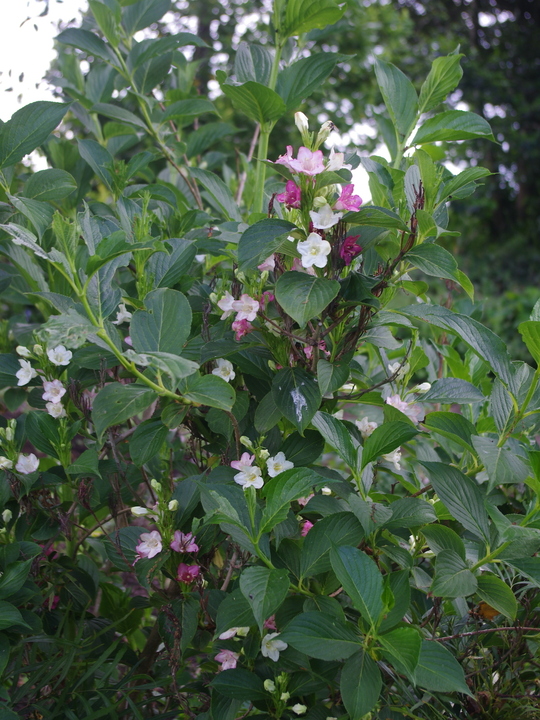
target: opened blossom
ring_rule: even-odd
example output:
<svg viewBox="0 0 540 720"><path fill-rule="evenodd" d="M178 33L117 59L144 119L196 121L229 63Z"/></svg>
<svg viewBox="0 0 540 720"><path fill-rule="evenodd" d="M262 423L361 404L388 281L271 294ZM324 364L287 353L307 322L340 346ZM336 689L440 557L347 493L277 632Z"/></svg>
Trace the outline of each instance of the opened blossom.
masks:
<svg viewBox="0 0 540 720"><path fill-rule="evenodd" d="M220 671L237 668L236 667L239 656L239 653L238 653L225 649L219 652L214 658L217 662L221 663Z"/></svg>
<svg viewBox="0 0 540 720"><path fill-rule="evenodd" d="M331 249L331 245L328 241L324 240L316 233L310 233L305 241L298 242L297 249L301 256L301 263L304 268L309 268L313 266L321 268L326 266Z"/></svg>
<svg viewBox="0 0 540 720"><path fill-rule="evenodd" d="M253 325L245 319L240 320L235 320L232 324L232 328L235 333L235 339L238 341L244 336L253 331L254 329Z"/></svg>
<svg viewBox="0 0 540 720"><path fill-rule="evenodd" d="M298 173L314 176L324 172L325 168L323 160L323 154L321 150L312 151L305 147L300 147L298 151L297 159L291 161L292 170Z"/></svg>
<svg viewBox="0 0 540 720"><path fill-rule="evenodd" d="M362 247L356 243L360 236L359 235L355 236L351 236L346 238L341 247L339 253L346 266L349 266L354 258L362 252Z"/></svg>
<svg viewBox="0 0 540 720"><path fill-rule="evenodd" d="M275 162L275 164L281 164L288 168L289 170L293 171L294 169L291 163L294 161L293 154L293 147L289 145L286 149L286 154L279 157Z"/></svg>
<svg viewBox="0 0 540 720"><path fill-rule="evenodd" d="M264 636L261 643L261 654L265 657L267 657L276 662L278 661L280 652L284 651L288 647L287 643L279 639L279 633L274 632Z"/></svg>
<svg viewBox="0 0 540 720"><path fill-rule="evenodd" d="M221 317L222 320L227 318L234 312L233 305L235 301L234 297L227 291L223 297L217 302L219 308L224 311Z"/></svg>
<svg viewBox="0 0 540 720"><path fill-rule="evenodd" d="M149 533L143 533L140 535L139 542L135 549L138 554L139 558L153 558L162 551L162 539L160 533L157 531L153 531Z"/></svg>
<svg viewBox="0 0 540 720"><path fill-rule="evenodd" d="M19 363L21 367L15 374L18 380L17 385L22 386L28 384L31 380L37 376L37 371L32 367L30 362L26 360L19 359Z"/></svg>
<svg viewBox="0 0 540 720"><path fill-rule="evenodd" d="M364 416L361 420L356 420L355 423L361 434L363 439L368 438L374 431L378 426L377 422L369 421L368 416Z"/></svg>
<svg viewBox="0 0 540 720"><path fill-rule="evenodd" d="M224 640L233 638L237 635L240 637L245 637L249 632L250 628L241 626L242 627L233 627L226 631L225 631L219 635L219 639Z"/></svg>
<svg viewBox="0 0 540 720"><path fill-rule="evenodd" d="M275 259L274 255L270 255L264 262L257 266L260 271L263 272L265 271L270 272L274 270L275 268Z"/></svg>
<svg viewBox="0 0 540 720"><path fill-rule="evenodd" d="M180 563L178 567L177 574L177 579L182 582L186 583L190 583L194 582L200 573L200 567L197 565L188 565L184 563Z"/></svg>
<svg viewBox="0 0 540 720"><path fill-rule="evenodd" d="M35 454L31 453L28 455L19 454L17 462L15 466L16 471L20 473L25 475L30 474L38 470L39 465L39 461Z"/></svg>
<svg viewBox="0 0 540 720"><path fill-rule="evenodd" d="M235 320L238 321L244 320L251 321L255 320L259 306L259 302L245 293L237 300L233 301L232 308L237 314Z"/></svg>
<svg viewBox="0 0 540 720"><path fill-rule="evenodd" d="M184 553L190 553L199 551L199 546L195 542L195 537L190 533L185 534L178 530L175 531L173 540L170 544L171 549L177 552Z"/></svg>
<svg viewBox="0 0 540 720"><path fill-rule="evenodd" d="M354 192L354 184L343 185L341 194L334 206L335 209L340 210L344 210L355 211L359 210L362 200L360 196L351 194Z"/></svg>
<svg viewBox="0 0 540 720"><path fill-rule="evenodd" d="M72 358L72 352L68 350L63 345L59 345L54 348L47 350L47 355L50 362L57 366L67 366L70 362Z"/></svg>
<svg viewBox="0 0 540 720"><path fill-rule="evenodd" d="M63 385L60 380L47 381L43 380L43 387L45 391L42 396L42 399L52 403L60 403L61 399L66 392L66 389Z"/></svg>
<svg viewBox="0 0 540 720"><path fill-rule="evenodd" d="M229 382L235 378L235 373L231 362L222 358L216 360L217 367L212 371L212 375L213 374L220 377L227 382Z"/></svg>
<svg viewBox="0 0 540 720"><path fill-rule="evenodd" d="M260 468L252 465L256 457L247 453L243 453L240 460L231 462L231 467L240 471L234 476L235 482L242 486L245 489L252 486L259 490L264 484L261 474L262 474Z"/></svg>
<svg viewBox="0 0 540 720"><path fill-rule="evenodd" d="M386 403L394 407L406 415L416 424L418 424L420 420L424 415L424 410L422 406L414 403L408 403L400 398L400 396L396 394L387 398Z"/></svg>
<svg viewBox="0 0 540 720"><path fill-rule="evenodd" d="M274 477L283 472L290 469L294 468L294 464L287 460L283 452L279 452L273 457L269 457L266 462L267 464L267 472L270 477Z"/></svg>
<svg viewBox="0 0 540 720"><path fill-rule="evenodd" d="M67 416L65 409L60 402L46 402L46 409L49 415L56 419L59 419Z"/></svg>
<svg viewBox="0 0 540 720"><path fill-rule="evenodd" d="M301 200L301 190L292 179L286 182L285 192L277 194L276 198L279 202L284 203L287 207L296 209L300 208Z"/></svg>
<svg viewBox="0 0 540 720"><path fill-rule="evenodd" d="M394 468L398 473L401 469L400 463L401 457L401 450L398 448L390 453L382 455L383 459L390 463L394 465Z"/></svg>
<svg viewBox="0 0 540 720"><path fill-rule="evenodd" d="M308 520L305 520L302 524L301 531L300 533L302 537L305 537L311 529L313 527L313 523Z"/></svg>
<svg viewBox="0 0 540 720"><path fill-rule="evenodd" d="M310 211L310 216L313 223L313 227L317 229L329 229L338 223L342 217L342 213L334 213L328 203L325 203L319 210L318 212L314 210Z"/></svg>
<svg viewBox="0 0 540 720"><path fill-rule="evenodd" d="M352 166L344 162L344 153L339 152L335 152L334 148L332 148L329 154L329 158L327 162L326 169L328 171L332 171L336 172L342 169L346 169L351 170Z"/></svg>
<svg viewBox="0 0 540 720"><path fill-rule="evenodd" d="M132 317L132 313L127 310L125 304L119 303L119 308L117 312L116 320L111 323L118 325L124 323L122 322L130 321Z"/></svg>

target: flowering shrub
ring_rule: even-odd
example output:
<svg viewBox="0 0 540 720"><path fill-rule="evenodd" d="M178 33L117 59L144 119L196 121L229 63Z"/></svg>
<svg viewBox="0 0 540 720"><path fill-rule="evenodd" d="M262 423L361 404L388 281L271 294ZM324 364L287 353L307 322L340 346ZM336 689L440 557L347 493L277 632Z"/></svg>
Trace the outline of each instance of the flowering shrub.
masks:
<svg viewBox="0 0 540 720"><path fill-rule="evenodd" d="M342 57L323 51L304 57L293 39L338 21L345 10L330 0L276 0L273 17L275 47L240 45L233 76L217 73L223 94L214 104L196 94L194 67L177 48L205 43L189 33L137 40L132 36L160 18L170 4L151 0L91 2L93 17L61 34L64 103L37 102L20 110L0 130L2 298L10 313L5 322L0 369L6 415L0 430L2 519L0 647L3 717L312 718L372 719L493 717L517 710L512 694L535 706L540 574L540 457L535 438L540 428L540 309L518 328L537 367L511 361L501 340L474 319L473 287L444 246L450 200L469 196L488 171L474 166L453 176L441 162L446 142L493 138L488 124L473 112L435 111L461 78L460 54L437 58L419 93L397 67L377 59L375 69L387 112L379 119L392 161L327 150L332 122L312 133L306 115L295 113L300 139L277 158L266 159L272 127L326 79ZM229 104L257 124L258 152L236 176L227 154L209 150L213 123L193 124L198 116L225 110ZM23 172L19 160L41 144L52 167L34 174ZM372 203L362 203L351 173L361 162L369 174ZM449 302L433 305L426 278L446 281ZM51 135L67 112L78 141ZM461 291L469 297L456 313L451 304ZM92 68L83 78L79 64L84 57Z"/></svg>

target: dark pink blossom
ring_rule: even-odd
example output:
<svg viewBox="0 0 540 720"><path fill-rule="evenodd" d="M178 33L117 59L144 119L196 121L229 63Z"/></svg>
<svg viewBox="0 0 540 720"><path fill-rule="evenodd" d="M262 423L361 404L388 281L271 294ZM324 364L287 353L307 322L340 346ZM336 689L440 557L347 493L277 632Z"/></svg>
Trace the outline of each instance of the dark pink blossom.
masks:
<svg viewBox="0 0 540 720"><path fill-rule="evenodd" d="M350 236L346 238L343 244L340 249L340 255L346 266L350 265L352 261L357 255L361 253L362 247L356 243L360 236Z"/></svg>
<svg viewBox="0 0 540 720"><path fill-rule="evenodd" d="M268 303L272 302L275 300L275 296L271 291L267 290L268 291L264 291L260 299L260 304L262 309L264 310L267 304Z"/></svg>
<svg viewBox="0 0 540 720"><path fill-rule="evenodd" d="M271 615L268 619L264 621L263 627L270 630L275 631L277 630L276 620L275 619L275 615Z"/></svg>
<svg viewBox="0 0 540 720"><path fill-rule="evenodd" d="M250 322L245 319L240 320L235 320L232 324L232 328L235 332L235 338L238 342L241 338L254 330L253 326Z"/></svg>
<svg viewBox="0 0 540 720"><path fill-rule="evenodd" d="M305 520L302 525L301 532L301 536L305 537L311 529L313 526L313 522L312 524L309 520Z"/></svg>
<svg viewBox="0 0 540 720"><path fill-rule="evenodd" d="M284 192L277 195L276 197L279 202L284 203L290 208L300 208L301 200L301 190L292 179L286 182L286 187Z"/></svg>
<svg viewBox="0 0 540 720"><path fill-rule="evenodd" d="M177 579L182 582L186 583L190 583L194 582L200 573L200 567L197 565L188 565L184 563L180 563L178 567L177 574Z"/></svg>
<svg viewBox="0 0 540 720"><path fill-rule="evenodd" d="M340 196L334 206L334 210L342 210L357 211L362 203L361 197L356 195L352 195L354 188L354 184L349 184L342 187L342 191Z"/></svg>
<svg viewBox="0 0 540 720"><path fill-rule="evenodd" d="M237 668L236 667L239 656L239 653L238 653L225 649L219 652L214 658L217 662L221 663L220 671Z"/></svg>
<svg viewBox="0 0 540 720"><path fill-rule="evenodd" d="M185 534L178 530L175 531L173 540L170 544L171 549L177 552L186 553L196 552L200 549L195 542L195 537L190 533Z"/></svg>

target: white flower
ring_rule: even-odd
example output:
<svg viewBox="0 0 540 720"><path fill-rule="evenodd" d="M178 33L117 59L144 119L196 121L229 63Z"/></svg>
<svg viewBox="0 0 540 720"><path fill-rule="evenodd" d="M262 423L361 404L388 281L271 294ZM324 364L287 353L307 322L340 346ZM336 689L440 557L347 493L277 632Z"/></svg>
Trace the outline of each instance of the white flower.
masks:
<svg viewBox="0 0 540 720"><path fill-rule="evenodd" d="M213 374L220 377L227 382L229 382L235 378L235 374L232 363L225 359L220 358L216 360L217 367L212 371L212 375Z"/></svg>
<svg viewBox="0 0 540 720"><path fill-rule="evenodd" d="M401 451L399 448L387 454L385 454L381 457L388 462L393 464L395 469L397 472L401 470L400 464L401 456Z"/></svg>
<svg viewBox="0 0 540 720"><path fill-rule="evenodd" d="M367 416L364 416L360 421L356 420L355 423L358 428L359 429L363 439L368 438L374 431L379 425L375 422L369 421Z"/></svg>
<svg viewBox="0 0 540 720"><path fill-rule="evenodd" d="M323 239L316 233L310 233L305 241L298 242L297 249L301 256L301 263L304 268L309 268L313 266L321 268L325 267L327 263L327 257L331 251L331 247L329 242Z"/></svg>
<svg viewBox="0 0 540 720"><path fill-rule="evenodd" d="M47 350L47 355L51 363L57 366L67 366L72 358L72 352L66 349L62 344L52 349Z"/></svg>
<svg viewBox="0 0 540 720"><path fill-rule="evenodd" d="M244 490L252 486L257 489L259 489L263 486L264 482L261 476L261 469L255 466L245 466L245 469L234 476L234 479L237 484L241 485Z"/></svg>
<svg viewBox="0 0 540 720"><path fill-rule="evenodd" d="M278 452L275 456L267 459L267 472L270 477L274 477L281 473L294 467L294 464L286 459L283 452Z"/></svg>
<svg viewBox="0 0 540 720"><path fill-rule="evenodd" d="M62 418L67 416L65 409L60 402L46 402L46 409L49 415L56 419Z"/></svg>
<svg viewBox="0 0 540 720"><path fill-rule="evenodd" d="M251 297L247 294L242 294L239 300L232 301L232 309L237 312L236 321L246 320L251 321L255 320L257 312L259 309L259 302Z"/></svg>
<svg viewBox="0 0 540 720"><path fill-rule="evenodd" d="M236 635L240 637L245 637L249 632L250 627L233 627L226 631L225 631L219 635L219 639L223 640L230 639Z"/></svg>
<svg viewBox="0 0 540 720"><path fill-rule="evenodd" d="M307 710L307 706L303 705L304 704L297 703L291 708L294 713L298 715L300 715L305 714Z"/></svg>
<svg viewBox="0 0 540 720"><path fill-rule="evenodd" d="M413 387L413 392L415 392L421 394L427 393L431 388L431 384L427 382L425 382L418 385L414 388Z"/></svg>
<svg viewBox="0 0 540 720"><path fill-rule="evenodd" d="M150 511L145 507L139 506L135 506L131 508L131 512L134 516L139 517L146 516Z"/></svg>
<svg viewBox="0 0 540 720"><path fill-rule="evenodd" d="M21 356L25 358L27 358L31 356L31 351L26 347L20 345L16 347L16 353Z"/></svg>
<svg viewBox="0 0 540 720"><path fill-rule="evenodd" d="M20 474L28 475L34 472L38 469L39 465L39 459L32 453L27 456L22 454L19 454L17 462L15 468Z"/></svg>
<svg viewBox="0 0 540 720"><path fill-rule="evenodd" d="M266 679L263 684L266 691L271 693L275 692L276 688L275 684L272 680L268 679Z"/></svg>
<svg viewBox="0 0 540 720"><path fill-rule="evenodd" d="M19 359L19 364L21 365L21 369L14 374L18 379L17 385L20 386L26 385L28 383L37 376L37 372L31 365L29 361L21 359Z"/></svg>
<svg viewBox="0 0 540 720"><path fill-rule="evenodd" d="M43 387L45 391L41 398L52 403L59 403L66 391L60 380L47 381L43 380Z"/></svg>
<svg viewBox="0 0 540 720"><path fill-rule="evenodd" d="M326 203L320 208L319 213L313 210L309 213L313 223L313 226L318 229L327 229L332 227L338 223L344 213L333 213L332 209L328 203Z"/></svg>
<svg viewBox="0 0 540 720"><path fill-rule="evenodd" d="M168 506L168 510L172 512L176 511L179 507L179 503L177 499L173 499L169 501Z"/></svg>
<svg viewBox="0 0 540 720"><path fill-rule="evenodd" d="M353 166L344 163L344 153L337 152L332 148L329 154L329 160L327 161L326 170L329 171L338 171L342 169L346 169L351 170Z"/></svg>
<svg viewBox="0 0 540 720"><path fill-rule="evenodd" d="M307 116L301 112L295 112L295 124L298 129L302 134L309 131L309 125Z"/></svg>
<svg viewBox="0 0 540 720"><path fill-rule="evenodd" d="M6 508L2 513L2 518L4 523L7 524L12 518L12 511Z"/></svg>
<svg viewBox="0 0 540 720"><path fill-rule="evenodd" d="M395 380L401 380L406 374L409 371L410 367L408 363L402 366L399 362L388 364L388 370L391 376L397 373Z"/></svg>
<svg viewBox="0 0 540 720"><path fill-rule="evenodd" d="M424 410L422 406L417 404L407 402L401 399L399 395L386 397L386 403L394 407L406 415L416 424L418 424L420 420L424 415Z"/></svg>
<svg viewBox="0 0 540 720"><path fill-rule="evenodd" d="M119 305L119 309L117 312L116 320L111 324L120 324L126 321L130 321L132 317L132 313L127 310L125 304L121 303Z"/></svg>
<svg viewBox="0 0 540 720"><path fill-rule="evenodd" d="M230 316L234 310L233 305L235 301L234 297L227 291L223 297L217 302L219 308L224 311L220 318L223 320Z"/></svg>
<svg viewBox="0 0 540 720"><path fill-rule="evenodd" d="M6 457L4 456L0 456L0 470L2 470L11 469L13 466L13 462Z"/></svg>
<svg viewBox="0 0 540 720"><path fill-rule="evenodd" d="M277 639L280 636L278 632L268 634L262 639L261 648L261 653L264 657L268 657L275 662L278 661L280 652L288 648L288 644L281 640Z"/></svg>

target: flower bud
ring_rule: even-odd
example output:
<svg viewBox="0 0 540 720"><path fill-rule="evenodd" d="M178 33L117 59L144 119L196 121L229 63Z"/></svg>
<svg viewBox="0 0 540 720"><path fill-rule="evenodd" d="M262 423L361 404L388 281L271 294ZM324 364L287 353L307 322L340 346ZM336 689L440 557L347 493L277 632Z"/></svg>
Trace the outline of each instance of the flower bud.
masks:
<svg viewBox="0 0 540 720"><path fill-rule="evenodd" d="M290 697L290 693L286 692L283 692L280 697L280 700L286 702Z"/></svg>
<svg viewBox="0 0 540 720"><path fill-rule="evenodd" d="M309 132L309 124L307 116L301 112L295 112L295 122L296 126L302 135L303 134Z"/></svg>
<svg viewBox="0 0 540 720"><path fill-rule="evenodd" d="M328 202L327 198L326 198L322 196L316 196L313 201L313 207L314 209L318 209L326 205Z"/></svg>
<svg viewBox="0 0 540 720"><path fill-rule="evenodd" d="M150 483L152 488L157 492L160 492L162 488L161 484L155 479L151 479Z"/></svg>
<svg viewBox="0 0 540 720"><path fill-rule="evenodd" d="M2 518L5 524L7 524L12 518L12 511L6 508L2 513Z"/></svg>
<svg viewBox="0 0 540 720"><path fill-rule="evenodd" d="M33 347L33 352L36 356L37 355L43 354L43 347L39 344L35 344Z"/></svg>
<svg viewBox="0 0 540 720"><path fill-rule="evenodd" d="M250 450L253 450L253 445L251 440L246 436L241 436L240 439L240 443Z"/></svg>
<svg viewBox="0 0 540 720"><path fill-rule="evenodd" d="M209 296L209 300L214 304L216 304L218 300L218 296L216 293L212 292Z"/></svg>
<svg viewBox="0 0 540 720"><path fill-rule="evenodd" d="M302 715L306 713L308 707L302 704L298 703L291 708L294 713L298 715Z"/></svg>
<svg viewBox="0 0 540 720"><path fill-rule="evenodd" d="M8 426L5 430L5 436L7 441L9 442L13 441L14 437L14 428L10 426Z"/></svg>
<svg viewBox="0 0 540 720"><path fill-rule="evenodd" d="M263 684L266 691L272 693L274 692L276 688L275 684L272 680L268 679L266 679Z"/></svg>
<svg viewBox="0 0 540 720"><path fill-rule="evenodd" d="M427 392L431 389L431 384L427 382L425 382L416 386L413 390L415 392L421 394L423 394Z"/></svg>
<svg viewBox="0 0 540 720"><path fill-rule="evenodd" d="M134 516L138 517L142 517L148 514L149 512L150 511L146 508L141 506L135 506L131 508L131 512Z"/></svg>
<svg viewBox="0 0 540 720"><path fill-rule="evenodd" d="M331 132L335 129L335 124L331 121L327 121L323 123L318 133L316 142L317 146L321 145L329 136Z"/></svg>
<svg viewBox="0 0 540 720"><path fill-rule="evenodd" d="M29 358L31 355L31 351L26 347L20 345L16 347L16 353L21 356L25 358Z"/></svg>
<svg viewBox="0 0 540 720"><path fill-rule="evenodd" d="M4 456L0 456L0 470L4 470L11 469L13 466L13 462L8 458Z"/></svg>
<svg viewBox="0 0 540 720"><path fill-rule="evenodd" d="M261 449L260 449L258 454L259 454L260 459L264 461L266 460L270 457L270 453L267 449L263 448Z"/></svg>
<svg viewBox="0 0 540 720"><path fill-rule="evenodd" d="M168 510L171 511L175 511L178 509L179 505L179 503L177 499L173 499L169 501L168 506Z"/></svg>
<svg viewBox="0 0 540 720"><path fill-rule="evenodd" d="M246 277L244 272L237 269L235 270L235 275L238 280L243 283L245 283Z"/></svg>

